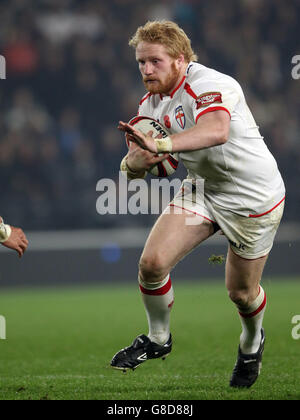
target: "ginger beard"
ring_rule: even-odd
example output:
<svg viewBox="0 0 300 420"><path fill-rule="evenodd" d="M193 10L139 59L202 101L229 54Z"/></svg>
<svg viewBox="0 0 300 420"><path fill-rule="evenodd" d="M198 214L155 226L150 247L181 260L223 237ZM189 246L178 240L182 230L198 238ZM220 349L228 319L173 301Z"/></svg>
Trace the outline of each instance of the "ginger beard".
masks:
<svg viewBox="0 0 300 420"><path fill-rule="evenodd" d="M143 80L145 87L150 93L155 94L161 93L162 94L169 94L175 87L178 81L179 84L180 70L180 69L176 67L175 62L174 60L171 64L170 72L167 75L163 81L157 77L143 77ZM148 80L153 80L155 81L150 81Z"/></svg>

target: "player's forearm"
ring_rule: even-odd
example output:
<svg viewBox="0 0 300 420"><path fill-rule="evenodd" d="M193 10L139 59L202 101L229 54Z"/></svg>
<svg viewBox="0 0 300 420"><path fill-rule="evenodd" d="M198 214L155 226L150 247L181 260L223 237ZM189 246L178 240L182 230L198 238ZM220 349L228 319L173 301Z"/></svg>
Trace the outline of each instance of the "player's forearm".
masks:
<svg viewBox="0 0 300 420"><path fill-rule="evenodd" d="M192 128L187 130L182 133L171 135L172 143L172 152L183 152L199 150L216 146L226 143L228 137L228 133L226 129L222 126L218 127L206 127L205 125L201 126L196 125Z"/></svg>
<svg viewBox="0 0 300 420"><path fill-rule="evenodd" d="M223 111L216 111L205 115L200 118L195 126L181 133L172 135L171 137L172 141L172 152L182 152L199 150L216 146L226 143L229 134L230 124L230 119L228 114Z"/></svg>

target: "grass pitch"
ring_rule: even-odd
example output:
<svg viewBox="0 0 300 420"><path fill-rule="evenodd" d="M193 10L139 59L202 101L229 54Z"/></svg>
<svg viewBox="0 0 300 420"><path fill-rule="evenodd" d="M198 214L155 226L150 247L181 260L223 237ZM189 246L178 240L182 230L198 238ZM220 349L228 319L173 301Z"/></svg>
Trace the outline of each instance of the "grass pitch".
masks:
<svg viewBox="0 0 300 420"><path fill-rule="evenodd" d="M292 338L292 317L300 314L300 279L284 279L273 281L266 279L263 284L268 296L268 306L265 317L266 345L261 375L255 385L249 390L233 390L227 385L236 359L238 340L241 328L236 310L229 300L223 283L217 282L196 284L178 280L173 282L175 289L175 303L172 313L172 332L174 339L173 351L166 361L150 360L133 372L123 373L110 368L109 363L114 353L131 343L138 334L147 332L146 319L138 290L134 285L110 288L64 289L13 291L1 291L0 296L0 314L6 317L7 340L0 340L0 400L32 399L57 400L136 400L271 399L300 399L300 341Z"/></svg>

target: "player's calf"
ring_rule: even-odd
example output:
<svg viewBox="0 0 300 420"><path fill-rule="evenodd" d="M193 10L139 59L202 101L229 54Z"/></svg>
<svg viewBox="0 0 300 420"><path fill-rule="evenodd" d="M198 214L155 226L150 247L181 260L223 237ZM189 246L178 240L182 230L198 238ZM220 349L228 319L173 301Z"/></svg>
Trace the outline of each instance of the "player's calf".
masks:
<svg viewBox="0 0 300 420"><path fill-rule="evenodd" d="M240 343L241 349L244 354L251 354L256 353L259 347L261 340L261 332L266 305L266 295L262 287L259 285L259 291L256 295L254 300L247 299L243 300L243 305L238 300L236 304L238 311L242 327L242 332L240 338Z"/></svg>
<svg viewBox="0 0 300 420"><path fill-rule="evenodd" d="M139 278L139 285L148 320L149 332L148 336L150 340L158 344L164 344L168 339L170 335L170 314L174 301L174 293L171 280L170 275L167 275L166 278L161 281L156 283L150 282L146 282Z"/></svg>
<svg viewBox="0 0 300 420"><path fill-rule="evenodd" d="M258 294L258 288L256 287L250 287L252 288L234 289L229 289L228 291L228 295L232 302L239 308L248 308L251 304L256 298Z"/></svg>

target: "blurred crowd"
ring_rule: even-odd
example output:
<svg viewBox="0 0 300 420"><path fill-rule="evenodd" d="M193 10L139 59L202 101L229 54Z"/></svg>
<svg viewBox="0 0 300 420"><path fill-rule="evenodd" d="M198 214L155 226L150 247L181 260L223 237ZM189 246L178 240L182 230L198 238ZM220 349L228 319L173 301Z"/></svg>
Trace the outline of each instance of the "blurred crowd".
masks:
<svg viewBox="0 0 300 420"><path fill-rule="evenodd" d="M300 15L300 0L294 0L211 0L206 2L194 0L0 0L0 54L6 58L7 80L0 80L0 147L1 215L12 224L35 230L109 227L119 225L152 223L151 218L135 216L100 216L96 211L97 181L102 178L118 179L119 163L126 151L123 137L116 128L119 119L127 121L136 114L139 101L144 94L144 88L139 76L133 50L128 47L128 40L139 26L152 19L172 19L184 28L192 40L193 47L201 63L233 76L241 83L250 107L268 146L276 158L286 183L288 198L284 220L291 221L299 220L300 200L299 180L300 176L300 80L292 79L292 57L300 53L300 39L297 34Z"/></svg>

